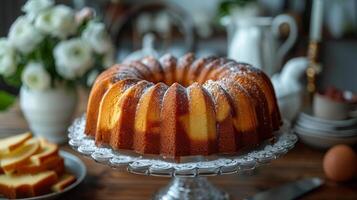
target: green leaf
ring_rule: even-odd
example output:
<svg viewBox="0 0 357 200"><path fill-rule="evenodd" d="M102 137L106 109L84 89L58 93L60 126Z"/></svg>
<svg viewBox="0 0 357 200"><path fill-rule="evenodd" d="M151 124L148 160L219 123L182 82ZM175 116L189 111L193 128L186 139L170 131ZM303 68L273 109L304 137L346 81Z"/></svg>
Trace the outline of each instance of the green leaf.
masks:
<svg viewBox="0 0 357 200"><path fill-rule="evenodd" d="M250 3L258 1L256 0L223 0L225 1L221 1L218 7L218 16L221 17L225 16L230 14L230 9L235 6L237 6L241 7L245 6Z"/></svg>
<svg viewBox="0 0 357 200"><path fill-rule="evenodd" d="M23 65L19 65L14 75L13 75L9 77L3 77L4 82L8 85L14 87L18 88L19 87L20 87L22 82L21 79L21 75L24 67Z"/></svg>
<svg viewBox="0 0 357 200"><path fill-rule="evenodd" d="M10 94L5 91L0 91L0 111L4 111L5 110L14 103L14 102L16 98L14 95Z"/></svg>

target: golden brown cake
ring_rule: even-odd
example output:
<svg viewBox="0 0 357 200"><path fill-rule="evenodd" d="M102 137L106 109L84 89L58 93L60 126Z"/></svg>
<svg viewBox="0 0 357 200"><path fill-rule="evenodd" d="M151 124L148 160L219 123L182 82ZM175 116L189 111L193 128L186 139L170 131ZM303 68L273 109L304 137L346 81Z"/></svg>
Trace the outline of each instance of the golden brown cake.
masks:
<svg viewBox="0 0 357 200"><path fill-rule="evenodd" d="M278 130L282 123L273 87L268 77L261 71L247 64L219 57L210 57L195 59L194 54L190 53L178 58L167 54L159 59L148 57L133 62L116 65L102 73L95 82L90 94L87 111L85 133L95 138L97 145L108 145L115 149L133 150L139 153L150 154L158 154L170 157L234 153L248 147L252 147L273 136L273 131Z"/></svg>

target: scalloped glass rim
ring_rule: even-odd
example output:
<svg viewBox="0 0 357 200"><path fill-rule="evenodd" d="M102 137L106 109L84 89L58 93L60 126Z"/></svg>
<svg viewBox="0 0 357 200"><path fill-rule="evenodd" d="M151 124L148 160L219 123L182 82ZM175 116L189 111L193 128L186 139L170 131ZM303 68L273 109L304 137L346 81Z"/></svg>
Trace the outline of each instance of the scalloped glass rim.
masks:
<svg viewBox="0 0 357 200"><path fill-rule="evenodd" d="M240 153L236 155L191 156L181 157L179 163L172 159L168 159L161 156L147 155L143 155L129 151L119 151L106 147L97 147L93 138L84 134L85 120L85 115L76 119L68 129L69 145L75 150L83 155L91 157L95 161L109 166L115 168L127 169L129 172L139 174L156 176L177 177L211 176L223 174L227 174L248 172L254 170L257 166L268 163L273 160L285 154L292 149L297 141L297 137L293 132L288 122L284 119L284 125L275 134L275 141L268 140L257 147Z"/></svg>

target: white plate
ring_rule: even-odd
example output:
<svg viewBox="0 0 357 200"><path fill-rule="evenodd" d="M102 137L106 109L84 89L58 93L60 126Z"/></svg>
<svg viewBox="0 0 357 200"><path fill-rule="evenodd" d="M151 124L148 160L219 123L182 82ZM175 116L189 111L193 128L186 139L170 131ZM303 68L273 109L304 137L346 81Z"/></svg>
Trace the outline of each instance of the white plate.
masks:
<svg viewBox="0 0 357 200"><path fill-rule="evenodd" d="M357 129L357 124L353 124L346 126L342 126L338 125L338 126L332 123L322 123L318 121L314 121L308 118L303 117L299 117L297 120L298 123L309 126L313 126L318 127L322 129L340 130L346 130Z"/></svg>
<svg viewBox="0 0 357 200"><path fill-rule="evenodd" d="M84 179L86 175L86 168L84 164L79 158L72 154L65 151L60 150L60 155L64 158L66 171L70 172L71 174L75 175L76 179L76 182L65 188L64 191L51 193L44 195L28 198L24 198L20 200L46 200L59 198L61 195L71 190L79 185ZM4 199L2 198L0 198L0 199Z"/></svg>
<svg viewBox="0 0 357 200"><path fill-rule="evenodd" d="M317 129L331 131L353 131L357 132L357 123L356 125L348 126L337 126L333 124L329 124L321 123L314 121L311 120L307 118L299 117L296 122L302 126L309 128L312 127L313 129Z"/></svg>
<svg viewBox="0 0 357 200"><path fill-rule="evenodd" d="M309 131L309 130L302 128L298 126L295 126L294 129L297 134L302 142L313 147L322 149L326 149L338 144L342 144L353 145L357 144L357 134L356 136L348 137L337 137L326 135L322 136Z"/></svg>
<svg viewBox="0 0 357 200"><path fill-rule="evenodd" d="M310 122L311 123L318 124L323 126L336 127L343 128L352 127L356 127L357 125L357 118L353 118L344 120L329 120L320 118L313 116L308 112L301 112L298 118L299 119Z"/></svg>
<svg viewBox="0 0 357 200"><path fill-rule="evenodd" d="M357 129L353 129L347 130L349 129L343 130L329 129L329 128L318 126L306 123L302 123L301 121L297 121L295 125L295 127L299 127L306 130L307 131L312 133L315 134L323 136L340 137L352 137L357 136Z"/></svg>

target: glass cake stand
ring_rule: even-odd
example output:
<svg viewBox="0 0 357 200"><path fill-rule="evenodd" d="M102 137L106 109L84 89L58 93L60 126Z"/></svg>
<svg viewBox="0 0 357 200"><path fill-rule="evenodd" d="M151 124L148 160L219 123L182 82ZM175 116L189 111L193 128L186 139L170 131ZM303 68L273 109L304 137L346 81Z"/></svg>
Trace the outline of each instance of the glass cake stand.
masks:
<svg viewBox="0 0 357 200"><path fill-rule="evenodd" d="M132 173L149 176L172 177L171 182L154 196L154 199L170 200L197 199L229 199L229 195L225 192L220 190L211 184L205 177L228 174L252 172L257 167L278 158L286 153L293 148L297 140L297 136L293 134L288 122L284 121L283 127L275 134L275 138L266 142L255 148L238 154L233 156L222 155L208 156L195 156L181 157L179 161L158 156L137 154L130 151L117 151L107 147L97 147L93 138L84 134L85 120L85 114L81 117L76 119L69 128L69 145L75 150L83 155L87 156L100 163L114 168L126 170Z"/></svg>

